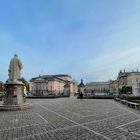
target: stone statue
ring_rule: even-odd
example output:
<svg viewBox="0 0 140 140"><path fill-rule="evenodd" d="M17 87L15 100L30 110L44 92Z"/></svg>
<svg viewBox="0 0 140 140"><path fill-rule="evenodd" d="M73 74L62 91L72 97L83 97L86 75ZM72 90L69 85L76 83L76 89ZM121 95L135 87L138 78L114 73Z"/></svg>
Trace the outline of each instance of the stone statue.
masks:
<svg viewBox="0 0 140 140"><path fill-rule="evenodd" d="M27 103L26 102L26 98L24 94L24 84L19 80L21 77L21 70L23 67L21 61L19 60L17 55L15 55L14 58L11 59L8 71L9 73L9 79L10 80L6 81L5 86L5 91L3 105L0 105L0 111L2 110L7 111L11 111L27 109L31 107L31 104Z"/></svg>
<svg viewBox="0 0 140 140"><path fill-rule="evenodd" d="M15 58L12 58L11 62L10 60L9 71L8 69L9 75L9 80L12 81L19 81L17 80L21 78L21 70L23 67L21 62L18 57L19 56L15 54L14 57Z"/></svg>

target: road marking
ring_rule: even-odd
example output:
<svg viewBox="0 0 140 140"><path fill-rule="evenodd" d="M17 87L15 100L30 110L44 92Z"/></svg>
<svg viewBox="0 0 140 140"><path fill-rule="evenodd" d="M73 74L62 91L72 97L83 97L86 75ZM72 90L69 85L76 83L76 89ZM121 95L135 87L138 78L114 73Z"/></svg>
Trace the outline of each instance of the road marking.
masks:
<svg viewBox="0 0 140 140"><path fill-rule="evenodd" d="M84 123L81 124L87 124L97 122L104 121L109 119L116 118L118 117L128 115L133 113L123 113L125 114L116 115L118 116L109 117L104 119L92 121Z"/></svg>
<svg viewBox="0 0 140 140"><path fill-rule="evenodd" d="M78 124L78 123L64 116L63 116L60 114L52 110L47 108L48 107L41 106L43 105L38 104L38 105L46 110L47 110L54 113L55 114L65 119L70 121L71 122L72 122L76 124Z"/></svg>
<svg viewBox="0 0 140 140"><path fill-rule="evenodd" d="M135 122L140 121L140 119L136 120L135 120L127 123L119 126L115 128L119 128L124 126Z"/></svg>
<svg viewBox="0 0 140 140"><path fill-rule="evenodd" d="M130 109L132 108L128 108L128 106L123 105L119 103L116 103L119 107L120 108L134 114L135 115L139 117L140 117L140 115L137 114Z"/></svg>
<svg viewBox="0 0 140 140"><path fill-rule="evenodd" d="M109 140L111 140L109 138L95 131L90 129L90 127L89 129L87 125L87 127L82 125L87 124L94 122L98 122L106 120L113 118L117 118L117 117L126 115L129 114L127 115L132 114L134 114L140 117L140 116L132 111L128 110L129 109L124 109L126 107L122 108L120 105L118 109L120 108L128 111L127 113L122 114L115 116L106 118L101 120L97 120L85 123L82 123L80 124L62 115L58 113L57 112L59 111L56 112L42 105L41 108L43 108L51 112L56 114L57 115L70 121L71 122L72 122L76 125L61 128L52 130L46 131L39 133L31 135L29 135L17 138L15 139L19 139L32 136L43 134L51 132L56 132L54 131L60 130L72 128L77 126L81 126L81 127L86 129L94 133L95 134L96 134L105 138ZM44 120L46 118L43 119L41 115L40 117ZM39 112L38 114L40 115ZM33 125L28 125L31 126ZM20 126L19 128L21 128Z"/></svg>
<svg viewBox="0 0 140 140"><path fill-rule="evenodd" d="M68 110L67 112L69 112L76 115L84 118L87 117L92 117L93 116L98 117L98 115L105 115L109 113L110 113L110 112L98 114L97 115L93 114L87 115L81 115L83 114L73 112Z"/></svg>
<svg viewBox="0 0 140 140"><path fill-rule="evenodd" d="M18 139L25 138L26 136L26 138L31 136L35 136L47 133L54 132L59 130L63 130L67 129L78 126L79 125L72 125L74 126L70 126L57 129L47 131L35 134L24 136L19 138L15 138Z"/></svg>
<svg viewBox="0 0 140 140"><path fill-rule="evenodd" d="M49 123L43 116L38 113L36 113L37 115L47 123Z"/></svg>
<svg viewBox="0 0 140 140"><path fill-rule="evenodd" d="M69 112L76 115L77 116L83 117L83 115L82 114L73 112L68 110L67 112Z"/></svg>
<svg viewBox="0 0 140 140"><path fill-rule="evenodd" d="M96 134L103 137L108 140L112 140L110 138L106 137L106 136L99 133L93 130L92 130L89 128L85 126L82 125L87 124L94 122L98 122L106 120L113 118L115 118L126 115L133 114L131 113L126 113L111 117L106 118L101 120L94 121L83 123L80 124L64 116L63 116L60 114L50 109L48 109L48 108L41 105L38 105L41 107L46 110L54 113L59 116L72 122L76 124L75 125L61 128L47 131L40 133L26 136L18 138L16 139L19 139L32 136L39 135L51 132L56 132L58 130L63 130L71 128L78 126L82 126L81 127L86 129L94 133L95 134Z"/></svg>
<svg viewBox="0 0 140 140"><path fill-rule="evenodd" d="M92 130L85 126L82 125L84 124L80 124L64 116L63 116L60 114L56 112L51 110L52 109L48 109L48 108L41 105L38 105L43 108L44 108L44 109L54 113L63 118L65 118L65 119L70 121L80 126L81 126L86 129L94 133L107 139L108 140L112 140L107 137L93 130Z"/></svg>
<svg viewBox="0 0 140 140"><path fill-rule="evenodd" d="M107 139L107 140L111 140L111 139L102 134L90 129L91 128L89 128L85 126L81 126L84 128L94 133Z"/></svg>
<svg viewBox="0 0 140 140"><path fill-rule="evenodd" d="M112 112L105 112L107 113L96 114L98 115L93 114L84 116L81 117L92 117L93 116L98 117L100 115L105 115L110 113Z"/></svg>
<svg viewBox="0 0 140 140"><path fill-rule="evenodd" d="M140 136L140 134L136 133L132 131L127 131L129 130L122 128L118 128L126 132L134 134L138 136Z"/></svg>
<svg viewBox="0 0 140 140"><path fill-rule="evenodd" d="M88 128L84 126L81 125L83 124L76 124L78 125L69 126L61 128L56 129L43 132L35 134L25 136L18 138L14 138L17 140L23 138L32 137L30 136L35 136L48 133L53 132L55 132L59 130L66 130L70 128L81 126L81 127L86 129L92 132L94 132L94 134L96 134L105 138L108 140L112 140L107 137L103 135Z"/></svg>

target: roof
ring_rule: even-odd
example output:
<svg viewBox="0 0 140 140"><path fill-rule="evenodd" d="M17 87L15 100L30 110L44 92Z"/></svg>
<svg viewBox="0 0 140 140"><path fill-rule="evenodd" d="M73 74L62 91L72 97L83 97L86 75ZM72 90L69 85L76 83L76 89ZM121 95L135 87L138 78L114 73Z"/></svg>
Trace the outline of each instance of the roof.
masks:
<svg viewBox="0 0 140 140"><path fill-rule="evenodd" d="M81 78L81 83L77 86L80 87L85 87L85 86L82 79Z"/></svg>
<svg viewBox="0 0 140 140"><path fill-rule="evenodd" d="M110 83L108 82L91 82L86 84L87 86L98 85L108 85Z"/></svg>
<svg viewBox="0 0 140 140"><path fill-rule="evenodd" d="M58 74L53 76L65 77L66 77L66 76L71 78L71 76L67 74Z"/></svg>
<svg viewBox="0 0 140 140"><path fill-rule="evenodd" d="M119 72L117 80L118 79L122 77L126 77L131 75L132 74L140 74L140 72L138 71L134 71L130 72Z"/></svg>
<svg viewBox="0 0 140 140"><path fill-rule="evenodd" d="M67 74L58 74L54 75L44 75L40 77L43 77L47 78L55 76L58 77L66 77L66 76L71 78L71 76Z"/></svg>
<svg viewBox="0 0 140 140"><path fill-rule="evenodd" d="M39 80L51 80L55 78L65 82L68 81L60 78L60 77L64 77L67 76L71 78L72 77L66 74L58 74L56 75L46 75L40 76L40 75L37 77L32 78L30 81Z"/></svg>

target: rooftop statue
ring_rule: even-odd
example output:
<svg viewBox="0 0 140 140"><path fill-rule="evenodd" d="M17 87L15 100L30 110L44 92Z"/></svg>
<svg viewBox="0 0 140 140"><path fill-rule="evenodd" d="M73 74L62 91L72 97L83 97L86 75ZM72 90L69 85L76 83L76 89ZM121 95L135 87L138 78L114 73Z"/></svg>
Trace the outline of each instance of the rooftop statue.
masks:
<svg viewBox="0 0 140 140"><path fill-rule="evenodd" d="M14 58L11 59L8 72L9 72L9 80L12 81L19 81L17 80L21 78L21 71L23 67L23 66L19 58L18 59L18 54L17 56L15 53Z"/></svg>

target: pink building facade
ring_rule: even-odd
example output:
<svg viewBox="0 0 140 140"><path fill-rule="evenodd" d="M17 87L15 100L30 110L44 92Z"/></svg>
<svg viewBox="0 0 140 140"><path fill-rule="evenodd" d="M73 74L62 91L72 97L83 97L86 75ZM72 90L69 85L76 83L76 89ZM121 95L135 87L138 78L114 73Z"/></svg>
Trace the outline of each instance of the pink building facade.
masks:
<svg viewBox="0 0 140 140"><path fill-rule="evenodd" d="M77 84L73 82L72 83L72 79L71 76L64 74L60 74L58 75L48 75L36 77L31 79L30 82L30 90L33 95L41 96L44 95L50 95L48 94L52 93L56 95L65 93L64 92L64 87L67 81L68 83L69 81L70 87L70 92L73 93L77 92Z"/></svg>

